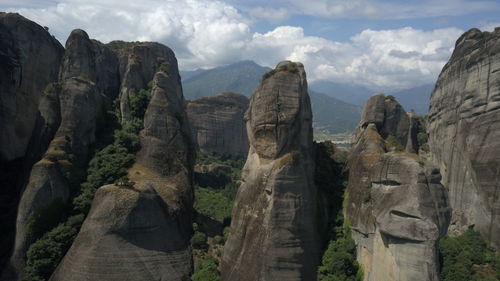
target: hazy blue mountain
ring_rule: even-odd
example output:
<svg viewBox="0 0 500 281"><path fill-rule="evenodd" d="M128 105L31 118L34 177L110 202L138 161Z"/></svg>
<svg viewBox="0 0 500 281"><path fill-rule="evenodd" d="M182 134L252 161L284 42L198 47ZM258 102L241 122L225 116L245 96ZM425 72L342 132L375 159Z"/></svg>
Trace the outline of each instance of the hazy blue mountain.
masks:
<svg viewBox="0 0 500 281"><path fill-rule="evenodd" d="M309 83L309 88L313 90L318 92L325 93L330 96L348 103L356 105L362 106L369 97L375 93L375 91L366 88L362 86L353 85L349 84L344 84L327 81L320 80Z"/></svg>
<svg viewBox="0 0 500 281"><path fill-rule="evenodd" d="M434 88L434 84L428 84L421 86L400 91L392 94L402 104L406 111L414 110L418 115L424 115L428 113L429 103L431 94Z"/></svg>
<svg viewBox="0 0 500 281"><path fill-rule="evenodd" d="M311 102L313 114L313 125L315 130L320 131L325 131L331 133L340 133L353 131L360 121L361 107L351 104L345 102L322 93L317 92L310 90L309 93L311 98Z"/></svg>
<svg viewBox="0 0 500 281"><path fill-rule="evenodd" d="M330 96L351 104L362 106L370 96L381 91L372 90L361 86L344 84L326 81L316 81L309 84L310 89L320 92L325 93ZM392 95L400 102L407 111L413 110L418 114L422 115L427 114L429 104L430 96L434 87L433 83L420 86L395 92L391 91L381 93Z"/></svg>
<svg viewBox="0 0 500 281"><path fill-rule="evenodd" d="M181 72L181 77L183 85L183 92L186 99L191 99L203 96L210 96L224 92L235 92L250 96L260 82L262 75L266 72L270 70L270 68L260 66L252 61L242 61L230 65L207 70L198 70L185 72Z"/></svg>
<svg viewBox="0 0 500 281"><path fill-rule="evenodd" d="M270 68L260 66L251 61L242 61L227 66L206 70L201 70L181 72L184 95L186 99L191 99L203 96L211 96L223 92L237 92L245 95L250 96L259 84L264 73L270 70ZM361 107L350 104L328 95L314 91L310 91L313 114L313 118L315 130L320 130L327 133L333 134L353 131L360 120Z"/></svg>

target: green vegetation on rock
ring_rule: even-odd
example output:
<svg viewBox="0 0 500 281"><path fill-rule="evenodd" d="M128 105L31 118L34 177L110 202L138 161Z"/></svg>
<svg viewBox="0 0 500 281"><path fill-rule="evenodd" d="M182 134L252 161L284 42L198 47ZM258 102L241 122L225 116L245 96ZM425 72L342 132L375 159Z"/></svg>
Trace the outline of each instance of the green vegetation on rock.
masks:
<svg viewBox="0 0 500 281"><path fill-rule="evenodd" d="M119 125L115 114L108 113L108 122L111 128L117 127L111 137L103 136L99 139L110 140L109 144L104 143L96 144L102 149L97 149L88 164L86 173L76 168L84 169L79 165L72 165L63 172L71 186L73 200L69 207L56 200L48 207L35 211L29 219L28 230L30 236L37 240L30 245L27 254L27 261L24 271L23 281L37 281L48 280L55 269L64 256L76 237L89 210L97 188L107 184L112 184L126 177L128 168L134 163L136 153L140 147L138 134L142 128L143 119L150 95L141 90L140 95L134 101L134 110L131 111L133 120ZM83 174L87 175L84 182L79 181Z"/></svg>
<svg viewBox="0 0 500 281"><path fill-rule="evenodd" d="M426 124L427 120L426 121L426 116L418 116L418 130L417 139L419 147L425 152L429 152L430 150L428 143L429 136L427 132L427 128Z"/></svg>
<svg viewBox="0 0 500 281"><path fill-rule="evenodd" d="M323 256L321 265L318 270L318 280L323 281L359 281L363 280L363 273L356 259L356 246L354 240L352 239L349 227L347 223L344 227L338 230L336 240L331 240Z"/></svg>
<svg viewBox="0 0 500 281"><path fill-rule="evenodd" d="M456 237L445 237L440 240L439 245L442 263L441 270L441 281L496 281L500 280L500 258L499 253L489 246L479 232L470 229L461 235Z"/></svg>
<svg viewBox="0 0 500 281"><path fill-rule="evenodd" d="M230 199L225 196L220 192L215 191L209 188L204 188L199 186L195 186L195 199L194 207L197 212L205 215L222 222L226 219L229 219L231 216L232 207L233 203Z"/></svg>
<svg viewBox="0 0 500 281"><path fill-rule="evenodd" d="M194 273L191 278L192 281L219 281L221 280L219 271L217 261L211 257L206 257L206 258L199 268Z"/></svg>
<svg viewBox="0 0 500 281"><path fill-rule="evenodd" d="M315 143L316 159L315 184L323 198L325 206L328 206L328 237L325 237L329 242L323 255L321 264L318 268L318 281L362 281L362 272L356 260L356 246L352 238L348 221L344 221L342 209L344 208L347 201L348 193L345 191L347 183L347 171L345 170L346 160L345 152L337 148L333 143L327 142Z"/></svg>

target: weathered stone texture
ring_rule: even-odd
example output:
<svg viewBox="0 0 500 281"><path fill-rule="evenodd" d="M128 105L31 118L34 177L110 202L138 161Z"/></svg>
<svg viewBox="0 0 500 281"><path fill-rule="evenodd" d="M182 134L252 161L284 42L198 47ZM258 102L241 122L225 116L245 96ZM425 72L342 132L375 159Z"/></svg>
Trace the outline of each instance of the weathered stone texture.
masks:
<svg viewBox="0 0 500 281"><path fill-rule="evenodd" d="M305 73L302 64L287 61L278 64L276 73L263 81L251 97L249 109L246 113L246 124L250 147L248 158L243 170L243 182L236 197L233 210L230 234L224 249L221 270L223 280L255 281L260 280L315 280L317 267L320 259L320 242L318 228L320 223L315 219L318 206L317 190L314 184L314 170L312 134L312 117Z"/></svg>
<svg viewBox="0 0 500 281"><path fill-rule="evenodd" d="M191 142L190 129L184 106L185 104L178 75L171 76L167 73L176 73L176 68L156 73L154 78L152 98L147 109L144 120L144 127L140 135L141 149L137 155L137 161L129 171L130 183L103 186L98 189L89 214L72 246L52 276L50 281L69 280L82 281L86 280L129 281L157 280L180 281L188 280L193 268L190 244L192 230L193 212L192 208L193 200L192 180L194 160L194 148Z"/></svg>
<svg viewBox="0 0 500 281"><path fill-rule="evenodd" d="M192 135L198 147L202 152L221 156L240 157L247 157L249 147L244 118L244 114L248 107L248 98L243 95L234 93L223 93L215 96L199 98L188 102L187 109L188 115L192 129Z"/></svg>
<svg viewBox="0 0 500 281"><path fill-rule="evenodd" d="M357 260L362 264L366 281L398 281L439 280L439 260L437 242L446 232L451 214L445 189L440 183L440 171L415 153L407 152L389 151L383 135L397 137L406 135L397 124L401 124L402 120L396 120L393 113L379 118L364 118L358 128L348 162L349 172L349 181L346 195L347 199L345 214L350 224L354 238L357 244ZM386 98L382 95L375 95L366 103L363 116L368 116L373 112L382 112L386 102L375 102ZM399 115L406 124L408 118L403 110ZM411 130L411 126L405 126L406 130ZM390 103L398 103L391 100ZM390 124L386 128L384 124Z"/></svg>
<svg viewBox="0 0 500 281"><path fill-rule="evenodd" d="M429 143L433 159L439 166L443 174L443 183L449 191L453 215L449 234L458 234L472 226L477 230L498 249L500 249L500 109L500 27L493 32L482 32L476 29L469 30L458 39L452 56L440 74L431 98L428 129L430 136Z"/></svg>
<svg viewBox="0 0 500 281"><path fill-rule="evenodd" d="M47 145L47 141L39 144L35 143L34 134L37 122L39 105L45 88L48 84L57 80L59 67L65 49L42 27L18 14L0 12L0 272L11 253L14 238L16 210L22 190L32 164L39 159L43 151L32 148Z"/></svg>

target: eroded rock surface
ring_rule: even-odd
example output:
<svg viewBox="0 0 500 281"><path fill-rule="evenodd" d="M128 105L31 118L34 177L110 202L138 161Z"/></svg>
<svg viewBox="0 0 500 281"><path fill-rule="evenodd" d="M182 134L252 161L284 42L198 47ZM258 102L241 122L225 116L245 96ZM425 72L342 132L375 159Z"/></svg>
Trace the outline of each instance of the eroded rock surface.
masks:
<svg viewBox="0 0 500 281"><path fill-rule="evenodd" d="M98 124L102 122L104 114L104 98L95 82L98 76L96 58L94 50L97 43L93 43L85 32L81 30L76 30L71 33L66 45L66 50L61 69L61 79L59 83L54 83L46 88L39 110L40 114L39 120L42 124L36 128L41 130L33 135L43 141L51 140L46 151L41 160L34 164L26 187L20 201L17 215L16 228L16 235L14 249L6 275L11 275L12 280L20 278L25 262L27 249L31 242L28 231L28 223L30 215L35 211L49 205L57 199L67 202L70 194L70 187L66 178L65 171L72 165L87 162L90 146L96 141ZM39 146L45 147L42 141Z"/></svg>
<svg viewBox="0 0 500 281"><path fill-rule="evenodd" d="M319 222L315 220L317 208L317 190L314 184L314 170L312 134L312 116L305 72L302 64L286 61L278 64L274 74L263 81L251 97L249 108L245 116L250 148L246 164L243 169L243 182L238 191L233 209L230 235L225 245L221 267L222 280L258 281L263 280L316 280L316 272L320 257L318 226Z"/></svg>
<svg viewBox="0 0 500 281"><path fill-rule="evenodd" d="M89 214L72 246L52 276L51 281L73 280L77 281L92 280L123 281L164 280L181 281L188 280L192 270L192 260L190 244L193 200L192 179L194 159L194 148L191 142L190 129L184 106L185 104L175 62L168 70L159 72L155 76L153 86L153 94L144 118L144 127L140 135L141 149L137 155L137 161L129 171L130 183L117 184L104 186L98 189Z"/></svg>
<svg viewBox="0 0 500 281"><path fill-rule="evenodd" d="M28 176L31 165L38 160L43 152L37 147L47 145L50 140L39 143L42 139L34 139L34 132L37 124L38 108L45 88L49 83L57 81L59 66L65 49L41 26L17 14L0 12L0 173L0 272L11 253L14 238L16 210L22 190Z"/></svg>
<svg viewBox="0 0 500 281"><path fill-rule="evenodd" d="M473 226L498 249L500 249L500 105L500 27L491 33L471 29L458 39L452 56L441 72L431 97L428 128L430 136L429 143L434 160L439 166L443 174L443 183L449 190L451 206L454 208L450 234L458 234Z"/></svg>
<svg viewBox="0 0 500 281"><path fill-rule="evenodd" d="M396 151L390 148L387 137L391 135L397 137L411 134L401 130L401 126L395 124L407 123L408 118L403 110L400 115L403 120L396 120L393 113L382 117L372 112L382 112L386 103L398 103L382 95L375 95L365 105L363 119L358 127L348 161L350 177L347 192L347 203L345 211L357 246L357 260L362 264L366 281L400 281L439 280L439 262L437 242L446 233L451 214L445 189L440 183L441 176L438 169L414 153L408 151ZM411 126L405 126L406 130L411 130Z"/></svg>
<svg viewBox="0 0 500 281"><path fill-rule="evenodd" d="M155 74L161 67L163 71L174 71L167 74L171 77L179 75L174 53L171 49L161 44L153 42L133 42L113 41L107 45L117 54L119 62L120 90L120 109L122 117L122 121L131 121L129 102L131 96L135 95L142 89L146 89L151 82Z"/></svg>
<svg viewBox="0 0 500 281"><path fill-rule="evenodd" d="M188 102L187 108L193 135L195 141L202 152L221 156L242 157L246 157L248 153L248 139L244 119L244 114L248 107L248 98L243 95L234 93L223 93L218 95L210 97L202 97Z"/></svg>

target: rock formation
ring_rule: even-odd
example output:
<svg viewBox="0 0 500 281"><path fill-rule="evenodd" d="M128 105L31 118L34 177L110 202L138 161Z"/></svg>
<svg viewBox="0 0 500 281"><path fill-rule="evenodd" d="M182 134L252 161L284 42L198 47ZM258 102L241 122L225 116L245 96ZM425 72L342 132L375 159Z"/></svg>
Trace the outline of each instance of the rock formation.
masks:
<svg viewBox="0 0 500 281"><path fill-rule="evenodd" d="M48 83L57 81L59 66L65 49L42 27L18 14L0 13L0 156L0 272L11 250L14 237L16 211L22 189L28 175L30 167L40 156L43 152L38 147L43 146L47 147L48 141L37 143L41 138L35 139L34 132L36 126L39 106L46 106L41 101L43 92Z"/></svg>
<svg viewBox="0 0 500 281"><path fill-rule="evenodd" d="M346 196L345 214L357 245L357 257L364 270L366 281L398 281L439 280L439 264L437 244L438 239L446 233L451 213L447 200L447 192L440 183L440 171L416 154L404 150L404 146L397 148L389 135L402 142L411 135L412 129L410 119L396 101L380 94L370 97L363 110L363 118L356 132L352 149L349 156L348 164L350 176Z"/></svg>
<svg viewBox="0 0 500 281"><path fill-rule="evenodd" d="M194 160L194 148L191 142L189 123L185 111L185 103L182 93L175 57L171 57L168 68L157 73L154 78L152 99L147 109L144 120L144 127L140 135L141 149L137 154L137 161L129 171L128 176L131 182L104 186L98 189L89 214L72 246L52 276L50 281L69 280L105 280L109 281L134 280L165 280L180 281L187 280L192 270L192 260L190 244L193 200L192 179Z"/></svg>
<svg viewBox="0 0 500 281"><path fill-rule="evenodd" d="M449 191L453 215L449 233L458 234L473 226L498 249L500 249L500 110L500 28L496 28L494 32L482 32L476 29L469 30L457 40L454 52L440 74L431 97L428 128L430 137L429 142L433 159L439 166L443 174L443 183Z"/></svg>
<svg viewBox="0 0 500 281"><path fill-rule="evenodd" d="M0 13L0 60L2 64L0 68L0 86L3 94L0 100L0 180L4 187L0 192L0 208L5 209L1 214L0 261L0 272L5 259L11 250L14 234L15 214L20 195L25 185L17 215L15 247L8 267L1 276L2 280L13 280L18 278L24 265L27 247L32 242L28 236L27 224L31 214L41 208L46 207L59 198L66 202L71 197L66 173L70 167L80 165L84 168L89 158L89 150L105 128L105 114L115 98L120 97L123 121L130 119L128 105L129 99L141 89L147 88L155 73L160 67L169 77L165 85L182 97L181 89L175 56L169 48L158 43L140 42L131 43L115 42L105 45L95 40L91 40L83 30L74 30L66 42L66 50L43 28L16 14Z"/></svg>
<svg viewBox="0 0 500 281"><path fill-rule="evenodd" d="M120 109L122 116L122 121L130 121L131 118L129 110L129 100L131 96L136 94L139 90L147 88L149 83L151 83L156 71L160 68L165 71L171 70L171 66L178 63L171 58L175 58L173 51L169 48L161 44L153 42L133 42L113 41L107 45L117 54L119 62L119 76L121 77L120 98ZM169 75L178 75L178 71L174 73L169 73Z"/></svg>
<svg viewBox="0 0 500 281"><path fill-rule="evenodd" d="M317 206L317 192L314 182L314 169L312 133L312 116L305 72L302 64L286 61L280 63L275 69L266 75L264 80L251 97L249 108L245 115L247 131L250 147L247 161L243 169L243 182L236 197L232 215L230 235L225 245L221 267L222 280L237 280L241 281L272 280L316 280L316 271L320 257L320 245L318 229L320 222L316 220Z"/></svg>
<svg viewBox="0 0 500 281"><path fill-rule="evenodd" d="M40 113L45 124L42 128L46 129L39 134L53 137L42 159L33 166L27 185L20 201L17 215L15 244L8 271L13 270L13 276L20 276L24 266L27 248L31 242L28 233L28 221L31 214L38 209L48 206L58 198L67 203L70 193L70 188L65 171L71 166L86 163L91 145L95 142L98 125L102 120L105 111L102 93L96 85L97 77L101 77L97 67L95 45L101 44L92 42L83 30L74 30L69 37L66 44L66 51L62 64L59 83L54 83L47 87L41 104ZM55 128L56 132L49 132Z"/></svg>
<svg viewBox="0 0 500 281"><path fill-rule="evenodd" d="M190 123L192 127L192 134L200 150L205 153L223 156L242 157L247 156L249 146L244 120L244 113L248 107L248 98L243 95L234 93L224 93L210 97L201 97L188 102L187 110Z"/></svg>

